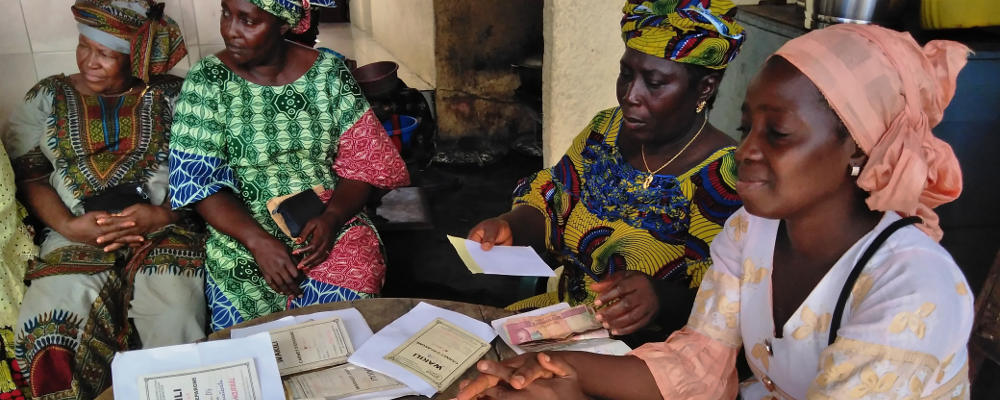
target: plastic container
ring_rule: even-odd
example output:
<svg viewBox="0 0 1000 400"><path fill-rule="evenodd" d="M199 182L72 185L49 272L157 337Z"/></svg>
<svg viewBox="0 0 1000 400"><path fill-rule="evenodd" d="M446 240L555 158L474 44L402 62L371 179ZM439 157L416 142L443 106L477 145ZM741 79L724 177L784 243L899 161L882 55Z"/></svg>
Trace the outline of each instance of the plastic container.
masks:
<svg viewBox="0 0 1000 400"><path fill-rule="evenodd" d="M382 122L383 126L390 137L397 150L402 151L409 148L412 140L412 136L419 124L418 120L414 117L403 115L393 114L390 119Z"/></svg>
<svg viewBox="0 0 1000 400"><path fill-rule="evenodd" d="M390 92L399 86L400 82L397 76L398 64L391 61L380 61L359 67L352 72L364 94L369 97L375 97Z"/></svg>
<svg viewBox="0 0 1000 400"><path fill-rule="evenodd" d="M940 0L923 0L921 4L921 26L926 29L948 29L993 26L1000 26L1000 0L961 0L960 2Z"/></svg>

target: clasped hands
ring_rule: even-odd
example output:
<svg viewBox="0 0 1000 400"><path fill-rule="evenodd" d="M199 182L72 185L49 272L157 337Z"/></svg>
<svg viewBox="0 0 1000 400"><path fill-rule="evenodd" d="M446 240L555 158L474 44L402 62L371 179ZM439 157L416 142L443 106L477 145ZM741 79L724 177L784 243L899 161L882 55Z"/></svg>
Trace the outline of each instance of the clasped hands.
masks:
<svg viewBox="0 0 1000 400"><path fill-rule="evenodd" d="M477 366L480 375L471 380L465 380L460 383L460 390L457 396L457 400L488 399L586 399L576 371L572 366L560 357L558 352L552 353L527 353L499 362L487 360L478 361Z"/></svg>
<svg viewBox="0 0 1000 400"><path fill-rule="evenodd" d="M291 296L302 296L302 290L298 285L304 278L304 273L326 260L333 247L340 229L343 224L343 219L329 210L309 220L303 228L299 236L295 239L296 243L306 245L290 252L282 242L269 235L247 245L253 256L266 283L278 293ZM292 256L302 258L298 263L293 262Z"/></svg>
<svg viewBox="0 0 1000 400"><path fill-rule="evenodd" d="M112 252L127 246L132 247L137 247L145 241L145 235L154 232L175 221L174 212L164 207L141 203L132 205L117 213L110 213L103 211L91 211L78 216L68 218L59 232L71 240L102 248L106 252Z"/></svg>

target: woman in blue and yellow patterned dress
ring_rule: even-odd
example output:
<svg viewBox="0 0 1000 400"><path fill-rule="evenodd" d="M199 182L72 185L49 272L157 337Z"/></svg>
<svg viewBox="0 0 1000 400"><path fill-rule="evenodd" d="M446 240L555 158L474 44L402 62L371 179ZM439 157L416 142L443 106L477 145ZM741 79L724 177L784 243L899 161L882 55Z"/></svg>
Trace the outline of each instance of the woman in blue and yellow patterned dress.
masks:
<svg viewBox="0 0 1000 400"><path fill-rule="evenodd" d="M733 3L725 0L629 1L625 4L622 25L625 47L616 88L619 107L599 112L573 142L572 146L556 165L522 180L514 192L514 207L507 213L481 222L469 232L469 239L481 242L485 250L495 245L527 244L546 249L564 266L557 289L513 304L511 309L530 309L560 302L610 304L597 315L614 334L624 336L648 326L647 334L662 339L685 322L703 273L711 265L708 248L723 223L741 204L734 190L733 140L706 121L725 67L736 55L744 39L743 29L732 20Z"/></svg>
<svg viewBox="0 0 1000 400"><path fill-rule="evenodd" d="M24 279L29 280L15 328L14 350L30 396L44 399L93 399L111 384L111 361L115 352L191 342L205 338L204 261L204 238L186 212L168 209L167 144L174 102L182 81L165 73L186 55L179 27L163 13L163 5L147 0L79 0L71 7L80 32L76 55L79 74L47 76L27 93L24 103L12 115L3 140L12 161L19 194L33 216L45 225L39 258L30 263Z"/></svg>

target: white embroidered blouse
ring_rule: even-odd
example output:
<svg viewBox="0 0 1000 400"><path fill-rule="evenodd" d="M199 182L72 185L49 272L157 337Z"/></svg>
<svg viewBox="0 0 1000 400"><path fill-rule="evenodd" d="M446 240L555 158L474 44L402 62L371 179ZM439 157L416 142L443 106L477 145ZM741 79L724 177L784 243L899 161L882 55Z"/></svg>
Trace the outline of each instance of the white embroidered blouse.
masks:
<svg viewBox="0 0 1000 400"><path fill-rule="evenodd" d="M771 299L771 274L773 250L779 221L752 216L742 209L730 218L710 249L714 264L705 276L687 326L663 343L647 344L631 353L646 361L664 398L711 399L734 397L738 387L743 399L948 399L969 397L966 344L973 324L973 298L963 274L945 249L912 225L895 232L872 257L854 285L844 311L836 341L827 347L831 320L837 299L854 264L879 233L901 216L888 211L876 227L853 245L821 280L783 327L780 337L775 335ZM741 344L755 376L738 385L733 365Z"/></svg>

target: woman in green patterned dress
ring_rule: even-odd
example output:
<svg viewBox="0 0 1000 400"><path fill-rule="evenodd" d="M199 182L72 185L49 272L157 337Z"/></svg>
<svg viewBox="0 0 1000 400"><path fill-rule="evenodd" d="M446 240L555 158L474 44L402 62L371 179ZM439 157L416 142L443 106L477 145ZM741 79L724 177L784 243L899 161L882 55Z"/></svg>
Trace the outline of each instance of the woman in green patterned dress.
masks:
<svg viewBox="0 0 1000 400"><path fill-rule="evenodd" d="M287 42L282 37L286 31L308 28L308 2L268 0L223 0L220 26L226 49L197 63L188 73L177 106L171 139L170 182L174 208L192 204L211 226L206 248L208 276L206 290L212 317L211 327L216 330L269 313L307 305L369 297L379 293L386 272L379 237L361 209L373 187L389 189L409 183L405 165L360 92L359 87L341 60L327 53ZM265 205L270 199L313 189L320 185L325 209L307 222L295 240L282 233Z"/></svg>
<svg viewBox="0 0 1000 400"><path fill-rule="evenodd" d="M93 399L111 384L110 364L115 352L191 342L204 338L206 330L203 290L204 235L193 231L188 212L168 208L167 142L174 101L182 85L179 78L165 73L186 55L179 27L162 13L164 5L145 0L79 0L71 8L81 30L75 56L80 74L48 76L27 93L23 106L14 111L3 140L12 160L18 189L31 213L46 226L38 260L30 264L25 279L30 281L19 313L14 348L31 397L43 399Z"/></svg>

